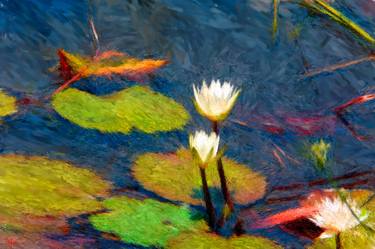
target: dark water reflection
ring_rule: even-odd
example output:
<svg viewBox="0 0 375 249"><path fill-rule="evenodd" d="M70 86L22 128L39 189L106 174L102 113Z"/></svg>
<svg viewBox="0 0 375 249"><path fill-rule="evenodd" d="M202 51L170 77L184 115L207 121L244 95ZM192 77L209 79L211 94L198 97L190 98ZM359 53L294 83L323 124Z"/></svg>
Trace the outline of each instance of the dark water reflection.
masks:
<svg viewBox="0 0 375 249"><path fill-rule="evenodd" d="M300 76L308 70L331 64L364 56L371 51L364 43L342 28L325 18L312 17L303 9L297 5L285 3L280 11L280 31L275 43L271 38L272 13L270 0L220 0L214 1L158 0L94 0L89 2L70 0L0 0L0 86L20 98L27 96L37 99L52 91L58 78L47 70L56 64L56 49L63 48L69 51L89 54L93 52L92 40L87 19L92 13L99 35L101 49L115 49L139 57L168 57L172 62L148 83L153 89L180 101L194 117L186 130L152 135L135 132L128 135L114 134L105 134L92 130L85 130L62 119L48 105L38 106L33 105L23 106L18 114L5 119L5 124L0 127L0 149L2 153L15 153L45 155L51 158L63 159L93 169L118 187L138 187L137 183L129 175L130 164L140 153L172 151L187 144L187 133L199 127L208 127L208 123L197 115L191 102L192 93L191 84L206 79L217 78L227 80L242 88L242 93L230 119L249 122L250 128L228 121L224 124L222 139L229 145L228 155L240 162L250 165L267 176L270 190L275 186L312 181L321 177L315 170L311 162L305 159L303 150L307 143L322 137L333 143L334 175L371 170L375 156L373 140L357 141L341 121L332 121L329 127L309 136L298 134L290 123L282 123L286 131L282 134L273 134L261 128L265 116L281 120L286 117L310 117L314 115L331 116L333 108L357 96L374 90L374 64L369 62L331 73L304 79ZM337 0L336 5L347 15L373 33L375 29L375 3L369 0ZM369 103L356 108L345 117L365 135L375 135L374 103ZM120 78L115 78L113 82L103 79L93 79L80 82L75 85L97 94L107 93L131 84ZM308 240L300 240L276 228L262 233L290 248L302 248ZM275 144L301 163L296 164L289 160L285 161L285 167L281 166L272 153ZM312 188L293 188L290 193L274 192L269 198L298 195L309 192ZM94 244L99 248L124 248L123 244L99 238ZM295 200L270 204L272 212L295 205ZM85 237L96 238L100 234L85 226ZM366 176L369 181L360 183L361 187L373 187L372 173ZM295 39L291 39L289 34L297 27L301 28L301 34ZM82 229L76 228L76 233L82 233Z"/></svg>

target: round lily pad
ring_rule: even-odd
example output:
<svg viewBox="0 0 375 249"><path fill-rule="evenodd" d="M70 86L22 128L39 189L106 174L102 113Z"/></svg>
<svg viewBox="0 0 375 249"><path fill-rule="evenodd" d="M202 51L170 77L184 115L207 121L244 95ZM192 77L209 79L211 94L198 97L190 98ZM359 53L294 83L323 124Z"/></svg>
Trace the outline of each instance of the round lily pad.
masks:
<svg viewBox="0 0 375 249"><path fill-rule="evenodd" d="M129 133L133 127L146 133L153 133L159 131L169 131L182 128L186 124L189 119L189 115L182 105L167 97L153 91L146 87L134 86L107 96L98 96L76 89L68 89L54 96L52 103L56 111L63 117L76 124L85 128L93 129L97 129L103 132L114 132Z"/></svg>
<svg viewBox="0 0 375 249"><path fill-rule="evenodd" d="M6 217L14 219L20 216L62 216L67 217L79 214L98 210L102 208L101 202L96 197L106 196L111 185L90 171L85 169L77 168L69 164L62 161L52 160L42 157L35 156L29 157L18 155L0 155L0 200L0 217Z"/></svg>
<svg viewBox="0 0 375 249"><path fill-rule="evenodd" d="M164 203L149 199L141 200L132 199L127 197L115 197L104 201L105 207L111 211L107 213L90 216L90 221L96 229L106 232L113 233L121 238L124 242L146 246L164 246L169 239L176 236L185 231L205 231L208 229L204 221L198 217L194 217L187 207Z"/></svg>
<svg viewBox="0 0 375 249"><path fill-rule="evenodd" d="M133 174L138 181L147 189L169 199L190 203L196 205L202 204L201 179L198 167L193 162L190 151L185 149L181 149L172 154L147 153L138 157L133 168ZM245 165L241 165L230 159L223 158L223 163L229 187L235 202L242 204L247 204L260 198L265 195L266 182L264 177L260 174L253 171ZM219 191L220 186L220 182L215 163L211 163L206 169L207 179L211 192L214 188Z"/></svg>
<svg viewBox="0 0 375 249"><path fill-rule="evenodd" d="M16 100L14 97L10 96L5 93L0 89L0 117L6 116L16 112L17 109L16 104Z"/></svg>
<svg viewBox="0 0 375 249"><path fill-rule="evenodd" d="M361 225L359 225L355 228L341 233L340 237L341 241L342 249L365 249L374 248L375 244L375 233ZM373 192L366 190L354 190L350 192L350 197L357 202L360 208L363 204L363 208L367 211L368 215L367 219L363 221L363 225L371 227L374 230L375 218L375 198L369 199L373 194ZM313 249L336 249L335 237L320 239L316 239L313 244L306 248Z"/></svg>
<svg viewBox="0 0 375 249"><path fill-rule="evenodd" d="M256 236L242 236L229 238L225 238L211 233L184 233L170 240L167 245L165 249L190 249L194 248L198 249L202 248L229 249L281 249L282 247L271 241L265 238L260 237Z"/></svg>

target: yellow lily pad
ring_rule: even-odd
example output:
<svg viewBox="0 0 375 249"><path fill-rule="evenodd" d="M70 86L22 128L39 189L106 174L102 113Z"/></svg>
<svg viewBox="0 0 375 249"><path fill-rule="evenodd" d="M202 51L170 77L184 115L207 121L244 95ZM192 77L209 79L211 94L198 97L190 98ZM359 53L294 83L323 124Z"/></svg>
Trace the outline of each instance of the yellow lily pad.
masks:
<svg viewBox="0 0 375 249"><path fill-rule="evenodd" d="M221 249L280 249L283 248L272 241L262 237L245 235L237 237L225 238L219 236L214 234L206 233L184 233L170 240L167 245L165 249L193 249L191 248L200 249L210 248Z"/></svg>
<svg viewBox="0 0 375 249"><path fill-rule="evenodd" d="M14 113L17 111L16 102L16 98L13 97L8 95L5 93L0 89L0 117L6 116Z"/></svg>
<svg viewBox="0 0 375 249"><path fill-rule="evenodd" d="M367 249L374 248L375 244L375 234L367 229L362 225L358 225L357 227L351 230L343 232L340 236L341 240L342 249ZM366 202L373 193L373 192L366 190L355 190L350 192L351 198L357 202L360 207L362 204L366 204L362 207L368 212L368 218L362 223L365 225L370 227L375 228L375 198L368 202ZM329 238L323 239L316 239L313 244L307 247L309 249L336 249L335 238L333 237Z"/></svg>
<svg viewBox="0 0 375 249"><path fill-rule="evenodd" d="M198 217L194 217L188 208L171 204L148 199L144 200L138 200L125 197L115 197L104 201L105 206L110 212L91 216L90 220L94 227L102 231L117 234L124 242L146 246L164 246L169 239L174 237L185 231L207 231L208 228L204 221Z"/></svg>
<svg viewBox="0 0 375 249"><path fill-rule="evenodd" d="M97 197L103 197L107 195L111 185L87 169L76 168L69 164L62 161L50 160L44 157L33 156L29 157L18 155L0 155L0 200L0 216L3 221L10 222L20 220L19 217L39 217L46 216L61 217L59 216L68 217L98 210L102 208L101 202L97 200Z"/></svg>
<svg viewBox="0 0 375 249"><path fill-rule="evenodd" d="M179 149L176 153L170 154L148 153L142 155L136 159L133 169L133 175L145 188L158 194L166 198L198 205L202 204L201 191L201 180L198 167L193 162L190 151L185 149ZM235 202L242 204L247 204L256 200L264 196L265 192L266 184L265 178L260 174L253 171L245 165L241 165L230 159L223 158L223 163L228 182L229 188L231 191ZM220 182L215 163L211 163L206 170L207 178L209 187L220 188Z"/></svg>
<svg viewBox="0 0 375 249"><path fill-rule="evenodd" d="M103 132L113 132L130 133L132 126L146 133L153 133L159 131L170 131L176 129L180 129L186 124L189 119L189 115L183 106L174 101L174 100L153 91L147 87L135 86L103 97L93 95L77 89L68 89L54 96L52 103L55 109L60 115L74 123L85 128L93 129L97 129Z"/></svg>

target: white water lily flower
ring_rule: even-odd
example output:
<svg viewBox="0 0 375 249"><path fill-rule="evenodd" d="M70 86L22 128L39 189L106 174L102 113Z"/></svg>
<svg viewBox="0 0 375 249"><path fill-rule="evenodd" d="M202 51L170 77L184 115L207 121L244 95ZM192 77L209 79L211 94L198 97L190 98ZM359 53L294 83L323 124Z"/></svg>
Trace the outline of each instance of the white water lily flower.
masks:
<svg viewBox="0 0 375 249"><path fill-rule="evenodd" d="M338 233L354 228L367 218L368 214L359 208L354 200L347 199L347 204L338 197L332 198L326 197L320 201L317 205L317 212L309 219L314 223L325 230L320 236L320 238L328 238L333 236ZM358 218L358 219L352 214L354 213Z"/></svg>
<svg viewBox="0 0 375 249"><path fill-rule="evenodd" d="M200 114L206 117L212 121L220 121L225 119L233 107L238 96L240 91L232 86L229 82L225 82L221 85L220 81L212 80L209 88L204 80L202 86L199 90L194 84L193 87L196 107Z"/></svg>
<svg viewBox="0 0 375 249"><path fill-rule="evenodd" d="M213 132L209 135L207 134L203 131L197 131L194 135L190 135L189 138L190 147L193 151L193 148L197 153L199 157L200 161L202 165L200 165L201 167L206 166L208 162L215 158L217 154L219 145L220 137L218 136Z"/></svg>

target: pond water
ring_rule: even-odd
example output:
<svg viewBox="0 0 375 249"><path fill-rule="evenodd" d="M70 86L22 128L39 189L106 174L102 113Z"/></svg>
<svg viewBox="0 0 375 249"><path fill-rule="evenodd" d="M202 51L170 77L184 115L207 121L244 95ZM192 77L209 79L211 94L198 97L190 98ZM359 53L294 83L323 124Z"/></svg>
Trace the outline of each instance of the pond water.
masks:
<svg viewBox="0 0 375 249"><path fill-rule="evenodd" d="M370 173L340 180L338 184L349 184L356 188L373 188L375 184L373 166L375 156L373 135L375 131L374 103L369 102L352 108L345 115L345 121L336 118L334 108L358 96L369 93L374 89L374 63L366 62L332 72L304 78L304 73L314 69L363 57L371 52L371 46L327 17L312 15L298 4L282 2L279 11L278 34L272 40L272 26L273 16L271 0L97 0L90 1L58 0L0 0L0 88L19 99L18 112L4 118L0 128L0 153L5 154L36 155L66 161L90 170L114 184L115 189L127 189L159 199L155 194L144 189L131 175L132 162L140 155L147 152L173 152L182 146L188 147L188 134L200 128L209 129L210 124L196 112L192 100L192 83L199 84L203 80L219 79L228 81L243 90L229 118L221 126L221 138L227 146L226 156L250 167L267 178L268 197L252 205L262 217L298 205L298 197L320 188L330 188L329 184L309 186L308 183L326 177L315 169L314 164L306 155L306 146L322 138L331 143L330 157L333 174L339 176L350 173ZM171 62L146 81L137 83L124 77L93 77L74 83L73 87L98 95L109 94L136 84L144 85L181 103L192 116L185 129L149 134L134 129L130 134L104 133L94 129L85 129L61 117L48 102L40 101L58 87L59 76L49 70L58 62L57 49L62 48L72 53L93 54L93 41L88 19L93 18L99 38L101 50L117 50L138 58L166 58ZM90 242L88 248L142 248L104 236L87 222L87 216L70 218L70 233L50 238L63 241L77 235L82 239ZM368 0L336 0L335 7L372 34L375 30L375 2ZM249 232L270 238L286 248L301 249L312 241L291 235L277 228ZM274 187L302 183L303 187L290 188L286 191L271 191ZM357 133L369 139L359 140L348 127L354 127Z"/></svg>

